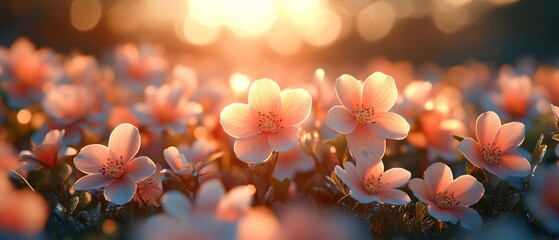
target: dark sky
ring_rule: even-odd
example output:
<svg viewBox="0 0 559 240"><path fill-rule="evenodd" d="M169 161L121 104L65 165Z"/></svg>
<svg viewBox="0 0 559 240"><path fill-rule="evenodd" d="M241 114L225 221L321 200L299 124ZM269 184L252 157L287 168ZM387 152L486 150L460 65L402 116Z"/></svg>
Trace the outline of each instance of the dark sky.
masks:
<svg viewBox="0 0 559 240"><path fill-rule="evenodd" d="M429 17L399 20L388 36L381 41L371 44L359 38L355 32L327 48L304 50L301 54L311 59L315 59L361 63L375 56L383 56L393 59L408 59L415 63L431 61L448 66L462 63L470 59L476 59L497 64L514 63L519 57L532 56L542 62L556 61L559 56L559 0L522 0L516 4L490 10L479 21L454 34L445 34L436 29ZM0 4L0 45L8 46L20 36L26 36L39 46L49 46L58 52L65 53L78 49L84 53L97 55L119 43L129 41L150 41L164 44L167 49L191 52L195 54L204 54L209 48L196 48L185 44L176 39L149 34L129 36L113 35L106 24L99 24L94 30L84 33L75 30L69 23L69 0L2 0ZM18 14L19 9L26 9Z"/></svg>

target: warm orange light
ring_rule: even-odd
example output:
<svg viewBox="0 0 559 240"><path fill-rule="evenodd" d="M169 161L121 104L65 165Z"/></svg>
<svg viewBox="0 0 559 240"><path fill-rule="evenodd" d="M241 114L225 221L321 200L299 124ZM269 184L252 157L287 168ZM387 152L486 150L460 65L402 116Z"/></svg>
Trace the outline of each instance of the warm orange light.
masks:
<svg viewBox="0 0 559 240"><path fill-rule="evenodd" d="M238 93L242 93L246 91L249 87L250 83L250 79L246 75L238 73L235 73L231 75L230 80L230 86L233 90L234 91Z"/></svg>
<svg viewBox="0 0 559 240"><path fill-rule="evenodd" d="M73 27L81 31L87 31L93 29L98 23L101 17L102 9L99 0L75 0L71 5L71 10L70 14L71 16L71 23Z"/></svg>
<svg viewBox="0 0 559 240"><path fill-rule="evenodd" d="M369 5L358 13L356 21L356 26L359 33L364 39L370 42L378 41L388 35L394 24L396 19L396 15L392 6L388 3L384 1L378 1Z"/></svg>
<svg viewBox="0 0 559 240"><path fill-rule="evenodd" d="M21 124L27 124L31 121L32 117L32 115L30 111L26 109L23 109L18 112L16 117L18 122Z"/></svg>

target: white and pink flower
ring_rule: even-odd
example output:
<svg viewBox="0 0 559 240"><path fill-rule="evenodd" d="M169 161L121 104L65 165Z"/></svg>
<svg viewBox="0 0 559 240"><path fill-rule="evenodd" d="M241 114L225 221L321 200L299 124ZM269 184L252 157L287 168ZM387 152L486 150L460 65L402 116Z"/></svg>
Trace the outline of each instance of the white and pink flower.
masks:
<svg viewBox="0 0 559 240"><path fill-rule="evenodd" d="M297 144L299 126L309 117L311 111L312 99L309 93L303 89L293 89L281 91L277 83L268 79L261 79L255 81L250 87L248 99L248 104L238 103L234 103L227 106L223 109L220 115L220 121L225 132L236 139L234 146L234 151L239 159L245 162L256 163L261 163L268 159L272 154L272 152L283 152L293 149Z"/></svg>
<svg viewBox="0 0 559 240"><path fill-rule="evenodd" d="M476 121L476 134L478 142L471 138L465 138L460 144L460 149L466 158L477 167L482 168L491 173L504 180L507 176L522 177L527 176L531 170L531 166L527 159L520 154L517 149L524 140L525 133L524 124L517 122L512 122L502 125L498 115L490 111L481 114Z"/></svg>
<svg viewBox="0 0 559 240"><path fill-rule="evenodd" d="M409 180L411 176L410 172L401 168L394 168L384 171L384 165L381 159L367 158L358 158L355 165L348 161L344 162L344 169L337 165L335 169L337 175L350 189L350 196L361 203L380 202L395 205L400 205L408 203L412 200L404 191L395 188L405 185Z"/></svg>
<svg viewBox="0 0 559 240"><path fill-rule="evenodd" d="M145 156L138 157L134 157L138 151L140 146L140 137L139 130L131 124L124 123L118 126L113 130L109 138L108 147L98 144L90 144L81 149L74 159L74 163L77 169L87 174L87 175L77 180L73 187L76 190L86 190L104 187L104 195L107 200L113 203L121 205L129 202L133 197L136 191L138 182L147 178L153 174L156 170L156 166L150 158Z"/></svg>
<svg viewBox="0 0 559 240"><path fill-rule="evenodd" d="M449 221L455 225L459 221L461 226L467 229L476 229L482 226L482 218L475 210L469 207L479 201L484 194L485 190L482 184L473 177L469 175L463 175L455 179L450 168L444 163L437 162L428 167L423 178L425 179L415 178L409 181L409 187L417 198L422 202L428 205L427 210L430 215L442 221Z"/></svg>
<svg viewBox="0 0 559 240"><path fill-rule="evenodd" d="M33 147L31 151L27 150L20 152L20 157L27 160L39 161L48 166L51 167L58 163L65 158L69 156L75 155L77 153L76 149L66 146L63 142L63 138L65 130L55 130L57 129L49 131L41 142L31 141L32 147Z"/></svg>
<svg viewBox="0 0 559 240"><path fill-rule="evenodd" d="M410 130L410 126L404 118L397 114L389 111L396 101L398 94L395 83L393 78L381 72L375 72L362 82L349 75L343 75L338 78L336 82L336 91L338 99L342 105L335 106L328 112L326 125L342 134L346 135L347 143L351 154L355 159L362 158L372 158L380 160L384 154L386 147L386 138L400 140L405 138Z"/></svg>

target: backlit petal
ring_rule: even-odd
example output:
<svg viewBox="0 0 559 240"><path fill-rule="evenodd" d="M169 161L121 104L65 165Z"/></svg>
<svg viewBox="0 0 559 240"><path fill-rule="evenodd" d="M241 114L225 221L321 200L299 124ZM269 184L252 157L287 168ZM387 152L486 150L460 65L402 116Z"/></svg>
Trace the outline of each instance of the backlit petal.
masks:
<svg viewBox="0 0 559 240"><path fill-rule="evenodd" d="M477 138L481 144L485 144L493 142L498 131L501 126L501 122L498 115L491 111L482 113L477 119L476 122L476 134Z"/></svg>
<svg viewBox="0 0 559 240"><path fill-rule="evenodd" d="M93 175L87 175L79 179L75 182L73 186L74 190L87 190L100 188L105 186L109 184L115 180L116 179L100 174L95 174Z"/></svg>
<svg viewBox="0 0 559 240"><path fill-rule="evenodd" d="M366 79L363 85L363 98L362 102L365 107L372 107L377 112L385 112L392 108L396 101L398 94L394 79L392 77L381 72L375 72Z"/></svg>
<svg viewBox="0 0 559 240"><path fill-rule="evenodd" d="M411 200L409 196L404 192L400 190L396 189L392 189L388 188L390 189L383 189L377 194L379 197L381 202L393 205L401 205L406 204L411 202Z"/></svg>
<svg viewBox="0 0 559 240"><path fill-rule="evenodd" d="M328 112L326 119L326 125L331 128L340 133L344 134L348 134L354 131L358 123L354 116L344 107L340 105L332 107Z"/></svg>
<svg viewBox="0 0 559 240"><path fill-rule="evenodd" d="M269 143L267 138L267 134L259 134L246 138L240 138L235 141L234 146L234 151L237 156L241 161L255 163L259 163L263 162L268 159L271 155L273 150Z"/></svg>
<svg viewBox="0 0 559 240"><path fill-rule="evenodd" d="M434 194L441 192L447 189L448 186L452 183L453 179L453 175L451 170L445 163L437 162L428 167L425 173L425 177L424 178L428 185L430 192Z"/></svg>
<svg viewBox="0 0 559 240"><path fill-rule="evenodd" d="M476 180L473 176L469 175L462 175L452 182L447 189L449 193L453 193L455 199L459 206L463 206L465 207L470 206L476 203L481 199L483 195L485 190L482 184Z"/></svg>
<svg viewBox="0 0 559 240"><path fill-rule="evenodd" d="M104 195L107 201L120 205L123 205L127 203L131 200L133 196L136 191L136 183L132 178L127 175L123 175L123 176L117 179L108 185L104 189Z"/></svg>
<svg viewBox="0 0 559 240"><path fill-rule="evenodd" d="M381 179L382 182L386 184L384 187L389 188L394 188L399 187L408 183L411 177L411 173L409 171L402 168L391 168L382 174Z"/></svg>
<svg viewBox="0 0 559 240"><path fill-rule="evenodd" d="M354 159L363 158L367 158L372 156L380 161L381 158L384 154L386 147L386 143L385 139L375 135L364 125L359 124L355 130L351 133L346 135L347 145L348 143L349 150Z"/></svg>
<svg viewBox="0 0 559 240"><path fill-rule="evenodd" d="M221 111L220 116L220 122L222 126L224 131L228 134L236 138L247 137L259 133L258 121L257 116L253 115L253 111L249 105L240 103L234 103L227 106Z"/></svg>
<svg viewBox="0 0 559 240"><path fill-rule="evenodd" d="M83 147L80 151L74 158L74 163L77 169L85 173L91 174L95 174L100 173L100 170L107 161L109 154L110 150L105 146L98 144L90 144Z"/></svg>
<svg viewBox="0 0 559 240"><path fill-rule="evenodd" d="M287 128L280 129L278 133L268 133L268 140L270 145L274 151L279 152L283 152L288 151L294 148L297 144L298 129L295 127L285 127Z"/></svg>
<svg viewBox="0 0 559 240"><path fill-rule="evenodd" d="M111 152L115 154L115 157L122 157L126 163L132 159L138 151L140 146L140 136L138 128L128 123L124 123L119 125L111 132L108 145Z"/></svg>
<svg viewBox="0 0 559 240"><path fill-rule="evenodd" d="M149 177L150 176L156 171L156 165L149 157L143 156L134 159L128 164L126 168L125 173L126 174L132 178L135 182L142 180Z"/></svg>
<svg viewBox="0 0 559 240"><path fill-rule="evenodd" d="M481 154L481 150L479 144L474 140L470 138L466 138L460 142L460 151L463 153L464 157L477 167L479 168L483 168L487 165L485 161L483 159Z"/></svg>
<svg viewBox="0 0 559 240"><path fill-rule="evenodd" d="M248 101L248 105L263 113L267 113L272 112L278 114L280 110L281 100L281 92L279 87L277 83L269 79L260 79L255 81L251 86L249 92Z"/></svg>
<svg viewBox="0 0 559 240"><path fill-rule="evenodd" d="M401 116L395 113L391 112L378 112L374 114L373 119L374 123L368 124L367 125L374 133L384 138L387 138L400 140L405 138L410 130L410 126L408 122Z"/></svg>
<svg viewBox="0 0 559 240"><path fill-rule="evenodd" d="M517 122L511 122L506 124L505 124L500 127L496 134L495 141L496 145L500 147L503 152L511 148L515 148L519 146L524 140L525 134L525 127L523 123Z"/></svg>
<svg viewBox="0 0 559 240"><path fill-rule="evenodd" d="M362 88L360 83L354 77L350 75L345 74L341 76L336 80L336 92L338 99L343 106L350 110L354 110L358 106L361 104L361 94Z"/></svg>
<svg viewBox="0 0 559 240"><path fill-rule="evenodd" d="M431 205L433 204L432 200L434 195L429 189L429 188L426 181L422 179L418 178L415 178L410 180L408 185L410 189L416 197L417 198L424 203Z"/></svg>
<svg viewBox="0 0 559 240"><path fill-rule="evenodd" d="M504 168L508 176L523 177L527 176L530 172L531 170L531 166L528 160L525 158L519 155L516 152L512 151L514 152L504 153L501 157L499 164L503 166L499 166L503 168Z"/></svg>
<svg viewBox="0 0 559 240"><path fill-rule="evenodd" d="M281 105L280 116L282 120L282 126L287 127L296 126L304 122L309 116L311 112L312 102L312 97L306 90L302 89L294 89L290 90L284 90L281 94Z"/></svg>

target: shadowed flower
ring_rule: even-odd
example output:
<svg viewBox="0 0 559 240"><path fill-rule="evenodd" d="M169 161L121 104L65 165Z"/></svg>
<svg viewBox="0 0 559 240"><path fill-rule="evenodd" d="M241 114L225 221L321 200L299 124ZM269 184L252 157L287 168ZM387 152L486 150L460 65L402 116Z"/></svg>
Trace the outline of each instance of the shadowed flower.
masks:
<svg viewBox="0 0 559 240"><path fill-rule="evenodd" d="M362 158L373 158L379 160L384 154L386 147L386 138L401 140L406 137L411 127L404 118L397 114L389 111L396 101L398 94L395 83L393 78L381 72L375 72L362 82L349 75L343 75L338 78L336 82L336 90L337 96L341 104L330 109L327 116L326 125L342 134L346 134L347 143L351 154L355 159ZM369 155L377 155L374 157Z"/></svg>
<svg viewBox="0 0 559 240"><path fill-rule="evenodd" d="M175 174L181 175L187 177L192 177L195 172L200 170L205 167L212 153L216 152L217 146L217 142L200 139L196 139L190 147L186 146L182 146L176 147L172 146L165 149L163 153L165 159Z"/></svg>
<svg viewBox="0 0 559 240"><path fill-rule="evenodd" d="M140 208L153 207L160 207L160 199L163 193L163 187L161 178L164 176L161 173L162 168L161 168L160 164L156 164L156 171L149 177L143 180L137 182L137 189L135 194L132 200L137 203Z"/></svg>
<svg viewBox="0 0 559 240"><path fill-rule="evenodd" d="M0 79L6 80L6 93L8 94L7 103L13 108L21 108L41 101L44 91L61 78L61 71L60 67L57 63L55 56L50 50L46 49L36 50L34 45L28 40L24 38L20 38L13 43L9 51L3 52L4 49L0 49Z"/></svg>
<svg viewBox="0 0 559 240"><path fill-rule="evenodd" d="M151 175L156 171L156 167L152 160L148 157L143 156L139 157L134 157L138 151L140 146L140 137L139 130L131 124L124 123L118 126L112 131L109 138L108 147L98 144L90 144L81 149L74 159L74 163L77 169L89 175L87 175L77 180L73 187L76 190L83 190L94 189L104 187L104 195L107 200L113 203L121 205L129 202L135 194L137 186L137 182L145 179Z"/></svg>
<svg viewBox="0 0 559 240"><path fill-rule="evenodd" d="M167 67L167 62L162 56L162 50L156 46L147 44L143 44L138 47L132 43L129 43L118 46L115 50L116 67L115 71L117 78L123 86L126 86L133 91L140 93L145 87L150 85L159 86L163 81L165 77L165 71Z"/></svg>
<svg viewBox="0 0 559 240"><path fill-rule="evenodd" d="M555 106L556 105L551 105L551 108L554 115L554 117L556 124L557 129L559 129L559 107ZM557 156L559 156L559 144L557 144L555 150L556 157Z"/></svg>
<svg viewBox="0 0 559 240"><path fill-rule="evenodd" d="M7 171L0 169L0 238L14 239L15 235L3 235L7 233L12 234L23 235L28 237L39 233L44 227L49 216L49 211L47 201L38 194L34 192L26 190L14 190L9 182Z"/></svg>
<svg viewBox="0 0 559 240"><path fill-rule="evenodd" d="M373 201L395 205L400 205L408 203L411 201L410 197L404 192L395 188L405 185L409 180L411 176L410 172L401 168L394 168L384 171L384 165L382 160L370 158L360 158L356 160L356 165L348 161L344 162L344 169L337 165L335 169L337 175L344 183L350 187L350 194L353 198L361 203L369 203Z"/></svg>
<svg viewBox="0 0 559 240"><path fill-rule="evenodd" d="M477 167L482 168L504 180L507 176L522 177L527 176L531 169L530 164L526 158L520 155L517 148L524 140L525 131L522 123L516 122L512 122L502 125L498 115L493 112L489 111L481 114L477 119L476 124L476 134L478 142L471 138L467 138L460 142L460 149L468 160Z"/></svg>
<svg viewBox="0 0 559 240"><path fill-rule="evenodd" d="M539 168L535 175L534 190L528 193L525 198L525 204L528 209L534 216L540 220L543 225L551 234L559 234L559 188L557 188L557 184L559 181L559 167L556 165L552 165L546 168Z"/></svg>
<svg viewBox="0 0 559 240"><path fill-rule="evenodd" d="M311 111L312 99L309 93L303 89L293 89L281 91L278 85L274 81L267 79L261 79L255 81L250 87L248 99L248 104L238 103L234 103L227 106L223 109L220 115L220 121L225 132L235 138L237 138L234 144L234 150L238 158L244 162L261 163L270 157L273 151L280 152L284 152L290 150L296 146L298 137L298 126L304 122L309 116Z"/></svg>
<svg viewBox="0 0 559 240"><path fill-rule="evenodd" d="M50 167L51 167L65 158L69 156L74 155L77 153L76 149L70 147L66 147L63 143L63 138L65 130L51 130L46 134L41 142L32 141L32 151L25 150L20 153L20 157L27 160L39 161Z"/></svg>
<svg viewBox="0 0 559 240"><path fill-rule="evenodd" d="M201 111L201 106L196 103L187 101L183 96L184 91L177 81L172 83L164 85L158 88L150 86L145 89L145 103L140 103L135 106L134 111L141 123L149 128L153 132L162 132L168 129L180 134L185 132L188 121Z"/></svg>
<svg viewBox="0 0 559 240"><path fill-rule="evenodd" d="M461 226L467 229L476 229L481 227L482 219L478 213L473 209L468 207L478 202L482 197L485 190L482 184L473 177L469 175L463 175L455 179L450 168L444 163L437 162L428 167L425 173L424 179L415 178L409 181L409 187L417 198L424 203L428 205L428 211L430 215L442 221L449 221L455 224L459 221Z"/></svg>
<svg viewBox="0 0 559 240"><path fill-rule="evenodd" d="M42 105L44 111L50 117L48 122L39 130L35 132L33 138L41 137L49 131L53 129L65 129L65 133L64 140L69 144L77 144L81 139L81 131L84 130L99 135L103 133L105 122L107 115L108 106L101 97L97 95L96 89L91 89L85 86L77 85L68 85L64 84L56 87L47 93Z"/></svg>

